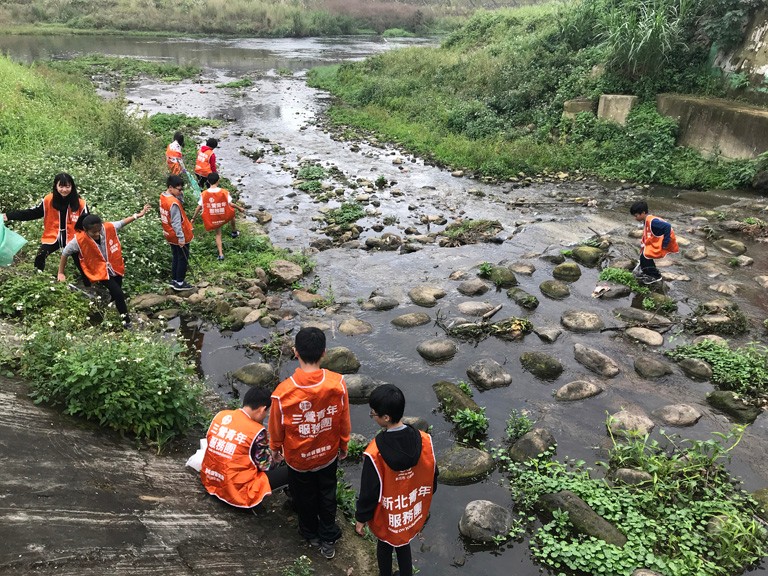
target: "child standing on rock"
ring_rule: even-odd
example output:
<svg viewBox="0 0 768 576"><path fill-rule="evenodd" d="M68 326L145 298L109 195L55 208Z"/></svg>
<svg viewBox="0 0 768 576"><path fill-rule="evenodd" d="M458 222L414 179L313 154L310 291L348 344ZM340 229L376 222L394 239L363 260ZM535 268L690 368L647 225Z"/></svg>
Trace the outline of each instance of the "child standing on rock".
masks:
<svg viewBox="0 0 768 576"><path fill-rule="evenodd" d="M239 237L239 233L236 228L235 217L235 209L245 212L245 208L234 203L228 190L218 187L219 177L218 173L212 171L207 178L209 187L203 191L193 216L192 221L196 219L197 215L202 212L202 219L206 231L216 230L215 240L218 251L218 260L224 260L222 241L222 228L228 221L231 225L230 237L235 238Z"/></svg>
<svg viewBox="0 0 768 576"><path fill-rule="evenodd" d="M650 285L661 281L661 274L655 264L654 259L663 257L670 253L677 253L679 249L675 234L670 223L648 213L648 206L646 201L636 201L630 208L630 214L639 222L644 223L639 260L639 270L638 279L642 284Z"/></svg>
<svg viewBox="0 0 768 576"><path fill-rule="evenodd" d="M402 422L405 405L404 395L397 386L386 384L374 389L369 400L370 416L383 430L369 444L365 451L359 496L356 507L356 532L363 537L366 524L377 538L377 559L380 576L392 576L392 553L396 552L400 576L413 576L410 542L421 531L428 516L432 498L437 486L438 473L431 437Z"/></svg>

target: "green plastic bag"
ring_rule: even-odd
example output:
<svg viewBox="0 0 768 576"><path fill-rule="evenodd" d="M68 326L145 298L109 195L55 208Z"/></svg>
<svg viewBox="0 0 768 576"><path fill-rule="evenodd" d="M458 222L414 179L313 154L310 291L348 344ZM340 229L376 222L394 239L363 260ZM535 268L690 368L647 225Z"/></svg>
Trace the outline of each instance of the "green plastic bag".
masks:
<svg viewBox="0 0 768 576"><path fill-rule="evenodd" d="M15 255L28 241L15 232L6 228L5 223L0 215L0 266L7 266L11 264Z"/></svg>
<svg viewBox="0 0 768 576"><path fill-rule="evenodd" d="M187 170L186 175L189 182L192 193L193 199L195 205L200 200L201 194L201 190L199 185L194 175L190 174Z"/></svg>

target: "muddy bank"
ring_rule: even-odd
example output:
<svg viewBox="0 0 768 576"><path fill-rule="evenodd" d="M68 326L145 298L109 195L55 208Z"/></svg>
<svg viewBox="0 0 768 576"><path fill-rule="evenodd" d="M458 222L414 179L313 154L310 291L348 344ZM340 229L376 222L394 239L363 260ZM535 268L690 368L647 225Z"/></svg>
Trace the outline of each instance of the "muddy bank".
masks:
<svg viewBox="0 0 768 576"><path fill-rule="evenodd" d="M345 536L332 563L306 547L297 532L297 518L282 494L267 499L263 510L258 515L226 506L205 492L194 472L183 464L196 447L196 439L178 443L169 454L161 456L93 426L31 403L24 383L0 377L0 448L3 453L0 480L4 488L0 501L0 574L122 575L165 574L182 575L281 574L303 554L310 556L316 575L343 576L353 567L355 574L370 574L370 548L344 523Z"/></svg>

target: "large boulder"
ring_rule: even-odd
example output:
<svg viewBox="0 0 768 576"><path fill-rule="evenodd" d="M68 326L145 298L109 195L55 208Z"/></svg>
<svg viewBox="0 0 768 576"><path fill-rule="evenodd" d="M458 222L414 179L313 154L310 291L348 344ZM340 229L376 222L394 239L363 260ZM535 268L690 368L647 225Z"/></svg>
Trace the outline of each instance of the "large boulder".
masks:
<svg viewBox="0 0 768 576"><path fill-rule="evenodd" d="M366 310L371 310L384 311L392 309L398 306L399 302L396 298L380 295L372 296L372 297L361 305L361 309Z"/></svg>
<svg viewBox="0 0 768 576"><path fill-rule="evenodd" d="M545 453L556 448L556 442L554 437L549 430L542 428L537 428L528 432L518 439L512 446L509 451L510 458L518 462L524 462L530 459L536 458Z"/></svg>
<svg viewBox="0 0 768 576"><path fill-rule="evenodd" d="M542 293L546 296L553 299L558 300L564 299L570 295L570 289L567 284L559 280L548 280L541 283L539 287Z"/></svg>
<svg viewBox="0 0 768 576"><path fill-rule="evenodd" d="M488 284L479 278L472 278L474 279L467 280L461 283L457 288L460 293L467 296L476 296L484 294L489 290Z"/></svg>
<svg viewBox="0 0 768 576"><path fill-rule="evenodd" d="M578 380L569 383L563 386L555 392L555 399L563 401L575 401L588 398L596 395L604 391L601 387L591 382L582 380Z"/></svg>
<svg viewBox="0 0 768 576"><path fill-rule="evenodd" d="M553 270L552 274L555 279L567 282L573 282L577 280L581 277L581 270L578 264L574 262L565 262L557 265Z"/></svg>
<svg viewBox="0 0 768 576"><path fill-rule="evenodd" d="M718 390L709 393L706 398L709 404L725 413L738 422L748 424L754 422L757 417L761 412L761 409L746 402L734 392L730 391Z"/></svg>
<svg viewBox="0 0 768 576"><path fill-rule="evenodd" d="M257 386L271 389L277 382L278 378L273 367L269 364L265 363L251 363L240 368L232 373L233 377L247 385L252 387Z"/></svg>
<svg viewBox="0 0 768 576"><path fill-rule="evenodd" d="M458 347L452 340L443 338L434 338L421 343L417 346L417 352L425 359L432 362L438 362L447 360L451 358L456 354Z"/></svg>
<svg viewBox="0 0 768 576"><path fill-rule="evenodd" d="M141 294L130 300L132 310L147 310L166 305L169 300L169 296L158 294L147 293L145 294Z"/></svg>
<svg viewBox="0 0 768 576"><path fill-rule="evenodd" d="M592 332L601 330L606 326L598 314L589 311L579 310L567 310L561 316L561 324L567 329L573 332Z"/></svg>
<svg viewBox="0 0 768 576"><path fill-rule="evenodd" d="M440 472L438 480L441 484L452 485L463 485L475 483L483 479L494 469L495 463L491 455L486 452L476 448L454 445L445 453L439 456L437 462Z"/></svg>
<svg viewBox="0 0 768 576"><path fill-rule="evenodd" d="M409 313L398 316L390 322L397 327L404 328L420 326L431 322L431 317L427 314L423 312L416 312L412 313Z"/></svg>
<svg viewBox="0 0 768 576"><path fill-rule="evenodd" d="M459 313L468 316L482 316L491 311L496 307L493 303L486 302L469 301L460 303L457 306Z"/></svg>
<svg viewBox="0 0 768 576"><path fill-rule="evenodd" d="M488 277L498 288L509 288L517 285L518 281L513 272L510 268L502 266L493 266L488 275Z"/></svg>
<svg viewBox="0 0 768 576"><path fill-rule="evenodd" d="M616 362L606 355L594 349L590 348L578 343L574 344L574 356L577 362L578 362L590 370L602 376L609 378L615 377L620 371Z"/></svg>
<svg viewBox="0 0 768 576"><path fill-rule="evenodd" d="M649 346L660 346L663 344L664 340L663 336L659 333L653 330L641 327L630 327L625 331L625 335L634 340L642 344Z"/></svg>
<svg viewBox="0 0 768 576"><path fill-rule="evenodd" d="M572 258L577 262L587 267L596 267L601 261L605 255L605 252L599 248L583 245L579 245L572 250Z"/></svg>
<svg viewBox="0 0 768 576"><path fill-rule="evenodd" d="M346 347L339 346L327 349L325 355L321 360L319 367L343 374L349 374L357 372L361 365L354 353Z"/></svg>
<svg viewBox="0 0 768 576"><path fill-rule="evenodd" d="M471 381L481 390L486 390L510 385L512 382L512 376L495 360L488 358L482 358L472 363L467 370L467 374Z"/></svg>
<svg viewBox="0 0 768 576"><path fill-rule="evenodd" d="M518 305L527 310L533 310L538 307L539 301L537 297L527 292L521 288L514 287L507 290L507 296L513 300Z"/></svg>
<svg viewBox="0 0 768 576"><path fill-rule="evenodd" d="M696 358L683 358L678 364L684 373L690 378L697 381L709 381L712 376L712 368L706 361Z"/></svg>
<svg viewBox="0 0 768 576"><path fill-rule="evenodd" d="M339 326L339 332L346 335L352 336L370 334L373 330L373 326L368 322L355 318L349 318L344 320L343 320Z"/></svg>
<svg viewBox="0 0 768 576"><path fill-rule="evenodd" d="M442 410L450 419L457 411L468 409L480 413L481 409L478 404L455 384L447 381L439 381L432 386Z"/></svg>
<svg viewBox="0 0 768 576"><path fill-rule="evenodd" d="M694 407L687 404L675 404L663 406L653 411L652 415L666 425L681 427L692 426L702 417L702 413Z"/></svg>
<svg viewBox="0 0 768 576"><path fill-rule="evenodd" d="M434 307L436 304L438 299L443 298L446 294L445 290L439 287L431 285L424 284L411 289L408 294L414 304L425 307Z"/></svg>
<svg viewBox="0 0 768 576"><path fill-rule="evenodd" d="M741 241L730 239L715 240L714 245L720 250L731 256L739 256L743 254L747 251L746 245Z"/></svg>
<svg viewBox="0 0 768 576"><path fill-rule="evenodd" d="M285 260L278 260L273 261L269 267L269 272L277 284L284 286L289 286L301 279L303 276L303 270L298 264Z"/></svg>
<svg viewBox="0 0 768 576"><path fill-rule="evenodd" d="M555 510L568 512L568 516L570 523L577 532L586 536L591 536L616 546L621 547L627 542L627 538L618 529L596 513L586 502L570 491L566 490L553 494L543 494L538 502L549 519Z"/></svg>
<svg viewBox="0 0 768 576"><path fill-rule="evenodd" d="M344 377L348 392L349 398L351 403L366 403L368 400L372 391L383 383L367 375L357 374L349 374Z"/></svg>
<svg viewBox="0 0 768 576"><path fill-rule="evenodd" d="M564 370L564 367L558 359L543 352L534 351L532 352L524 352L520 357L520 361L523 368L531 373L538 378L543 380L550 381L556 380Z"/></svg>
<svg viewBox="0 0 768 576"><path fill-rule="evenodd" d="M476 500L468 503L459 522L459 531L465 537L475 542L486 543L492 543L496 537L508 534L512 527L513 515L509 510L488 500Z"/></svg>

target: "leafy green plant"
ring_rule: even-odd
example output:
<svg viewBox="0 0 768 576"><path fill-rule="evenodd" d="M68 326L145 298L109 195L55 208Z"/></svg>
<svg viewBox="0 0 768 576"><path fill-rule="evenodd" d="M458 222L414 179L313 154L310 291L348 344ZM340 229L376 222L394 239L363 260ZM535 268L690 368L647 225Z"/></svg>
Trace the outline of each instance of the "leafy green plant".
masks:
<svg viewBox="0 0 768 576"><path fill-rule="evenodd" d="M367 447L367 443L358 441L353 438L348 442L348 458L352 461L361 461L364 452Z"/></svg>
<svg viewBox="0 0 768 576"><path fill-rule="evenodd" d="M226 83L218 84L217 83L216 88L245 88L253 86L254 82L249 78L242 78L237 80Z"/></svg>
<svg viewBox="0 0 768 576"><path fill-rule="evenodd" d="M342 226L352 224L364 216L365 216L365 212L360 204L353 202L346 202L337 208L330 210L326 215L326 220L327 222Z"/></svg>
<svg viewBox="0 0 768 576"><path fill-rule="evenodd" d="M473 397L473 391L471 387L466 381L462 380L457 383L457 385L461 391L469 397Z"/></svg>
<svg viewBox="0 0 768 576"><path fill-rule="evenodd" d="M294 561L292 565L282 570L282 576L310 576L315 573L315 569L312 566L312 561L307 556L303 555Z"/></svg>
<svg viewBox="0 0 768 576"><path fill-rule="evenodd" d="M458 434L462 439L469 440L475 440L485 435L489 426L489 421L485 413L484 407L478 411L468 408L458 410L452 415L452 420L456 426Z"/></svg>
<svg viewBox="0 0 768 576"><path fill-rule="evenodd" d="M186 133L196 132L205 127L217 127L221 125L223 121L214 119L189 116L185 114L177 113L157 113L149 116L149 127L154 134L161 136L170 140L174 132L179 131Z"/></svg>
<svg viewBox="0 0 768 576"><path fill-rule="evenodd" d="M385 176L381 175L379 175L376 179L374 183L377 188L381 189L386 187L388 183L388 181Z"/></svg>
<svg viewBox="0 0 768 576"><path fill-rule="evenodd" d="M52 328L38 325L26 344L21 373L33 382L32 398L37 402L63 407L65 413L82 417L122 433L127 433L154 443L160 448L170 439L203 422L205 415L202 403L203 386L195 375L194 368L182 355L183 345L147 333L124 331L108 335L102 327L73 331L65 323Z"/></svg>
<svg viewBox="0 0 768 576"><path fill-rule="evenodd" d="M608 281L626 285L634 292L641 295L645 295L650 293L650 290L646 286L641 286L637 280L631 272L623 269L609 267L602 270L599 275L599 279L603 281Z"/></svg>
<svg viewBox="0 0 768 576"><path fill-rule="evenodd" d="M726 390L730 390L752 398L768 397L768 347L755 343L734 350L708 339L695 344L679 346L666 354L672 359L679 360L686 358L694 358L706 361L712 368L712 382L720 388Z"/></svg>
<svg viewBox="0 0 768 576"><path fill-rule="evenodd" d="M305 165L300 168L297 174L297 179L310 180L321 180L326 177L327 173L326 173L325 169L318 165Z"/></svg>
<svg viewBox="0 0 768 576"><path fill-rule="evenodd" d="M486 262L482 262L479 266L478 276L488 278L491 274L494 268L493 264Z"/></svg>
<svg viewBox="0 0 768 576"><path fill-rule="evenodd" d="M530 431L535 423L530 417L526 411L520 411L513 409L510 413L509 417L506 422L505 432L508 441L513 442L520 438Z"/></svg>
<svg viewBox="0 0 768 576"><path fill-rule="evenodd" d="M632 468L648 472L654 480L642 489L593 477L583 461L562 463L546 459L533 459L521 464L508 459L499 461L509 473L509 486L518 509L524 513L533 511L543 494L569 490L581 498L598 514L618 528L627 537L627 543L620 547L599 539L577 534L567 513L555 511L532 536L530 543L532 555L546 567L563 572L615 575L629 574L639 566L673 576L701 575L710 576L739 573L768 553L768 539L765 528L753 517L757 505L728 474L723 464L739 441L744 430L742 426L729 434L716 434L714 439L706 441L683 440L663 434L664 444L647 436L634 435L620 441L611 436L613 443L606 466L611 475L617 468ZM723 516L722 529L706 530L714 516ZM735 538L730 546L724 545L727 538Z"/></svg>
<svg viewBox="0 0 768 576"><path fill-rule="evenodd" d="M355 520L356 498L356 494L354 489L350 483L345 480L345 473L343 468L339 467L337 471L336 498L338 507L347 519L354 524Z"/></svg>
<svg viewBox="0 0 768 576"><path fill-rule="evenodd" d="M201 73L201 68L193 65L180 66L175 64L160 62L152 62L129 57L110 56L101 54L89 54L70 59L52 61L47 64L53 68L70 72L75 72L90 76L97 75L118 74L122 79L132 80L142 76L157 78L167 82L175 82L187 78L195 77Z"/></svg>

